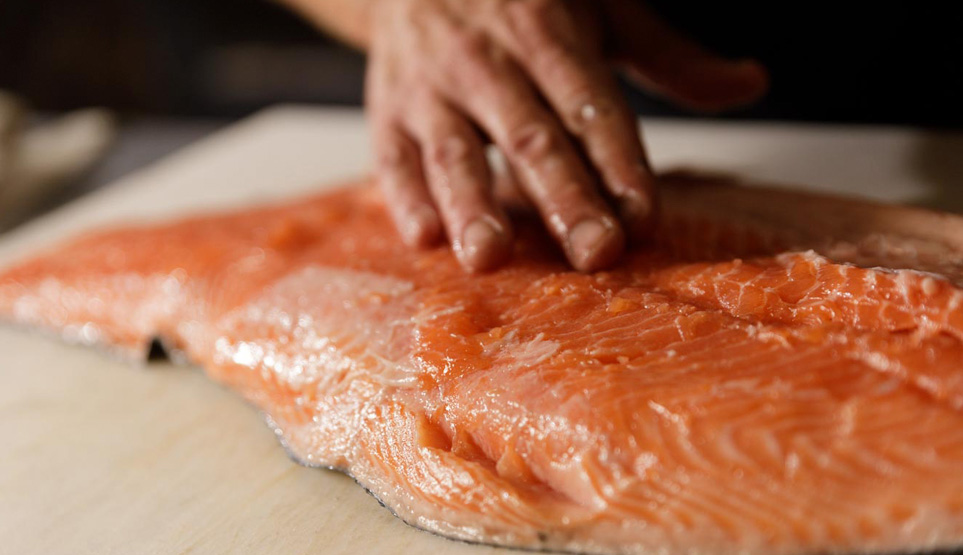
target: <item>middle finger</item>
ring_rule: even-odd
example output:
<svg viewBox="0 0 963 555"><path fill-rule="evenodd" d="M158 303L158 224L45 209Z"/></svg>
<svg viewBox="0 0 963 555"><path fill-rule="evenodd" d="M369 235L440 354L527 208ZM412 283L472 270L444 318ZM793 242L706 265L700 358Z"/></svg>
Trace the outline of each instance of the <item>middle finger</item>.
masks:
<svg viewBox="0 0 963 555"><path fill-rule="evenodd" d="M440 86L446 93L447 99L460 107L476 121L500 148L519 176L525 192L536 206L552 233L563 246L570 261L576 268L585 271L595 270L614 263L624 248L624 236L618 222L596 189L595 183L561 125L542 104L518 67L504 55L500 55L482 35L464 32L454 34L450 43L454 45Z"/></svg>
<svg viewBox="0 0 963 555"><path fill-rule="evenodd" d="M416 103L417 108L407 111L406 125L420 143L429 190L439 209L455 254L466 269L476 271L489 269L503 262L511 252L511 232L508 220L495 201L492 192L491 178L481 139L466 119L443 100L434 95L427 95Z"/></svg>
<svg viewBox="0 0 963 555"><path fill-rule="evenodd" d="M528 0L508 4L506 16L495 20L492 30L531 77L556 112L569 133L579 138L589 159L601 177L604 186L617 203L624 223L636 238L644 238L653 223L655 192L654 179L648 167L635 118L617 87L610 69L600 53L581 33L566 5L552 1Z"/></svg>

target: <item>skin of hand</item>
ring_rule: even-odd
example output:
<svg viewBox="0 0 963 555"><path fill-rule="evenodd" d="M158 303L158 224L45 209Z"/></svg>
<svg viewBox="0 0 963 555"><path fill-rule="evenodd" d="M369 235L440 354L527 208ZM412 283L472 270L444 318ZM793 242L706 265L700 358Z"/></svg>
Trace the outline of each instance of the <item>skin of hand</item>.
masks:
<svg viewBox="0 0 963 555"><path fill-rule="evenodd" d="M286 0L307 16L369 53L365 100L373 136L377 177L402 238L413 247L435 244L447 234L458 260L470 271L488 270L504 262L512 253L512 226L492 192L493 176L485 156L485 144L494 143L503 154L522 193L536 209L576 270L593 271L617 261L628 239L643 239L651 229L657 210L655 180L649 168L635 118L617 87L612 69L620 67L643 87L683 106L702 111L717 111L750 103L766 92L768 81L765 69L752 60L729 61L708 52L675 31L637 0L357 0Z"/></svg>

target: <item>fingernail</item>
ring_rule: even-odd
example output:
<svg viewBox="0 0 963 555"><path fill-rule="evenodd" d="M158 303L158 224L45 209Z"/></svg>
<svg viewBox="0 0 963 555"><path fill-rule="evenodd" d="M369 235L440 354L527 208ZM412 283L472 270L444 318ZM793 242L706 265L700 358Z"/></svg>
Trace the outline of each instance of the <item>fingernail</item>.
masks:
<svg viewBox="0 0 963 555"><path fill-rule="evenodd" d="M584 220L573 227L569 234L569 253L572 264L578 269L584 271L590 271L598 269L614 262L621 252L624 240L618 226L612 221L606 218Z"/></svg>
<svg viewBox="0 0 963 555"><path fill-rule="evenodd" d="M480 218L473 221L464 229L461 239L454 246L454 251L461 264L471 271L479 271L489 269L502 262L507 254L507 239L505 230L497 223L484 218Z"/></svg>

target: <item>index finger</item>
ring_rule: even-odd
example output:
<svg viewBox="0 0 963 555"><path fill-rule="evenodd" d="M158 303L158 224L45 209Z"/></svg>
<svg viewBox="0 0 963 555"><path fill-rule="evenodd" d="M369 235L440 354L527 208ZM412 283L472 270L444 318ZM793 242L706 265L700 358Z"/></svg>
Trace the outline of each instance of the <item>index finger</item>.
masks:
<svg viewBox="0 0 963 555"><path fill-rule="evenodd" d="M654 219L656 204L655 180L648 166L635 117L618 89L609 67L598 51L585 42L565 6L555 2L517 2L508 6L509 17L496 24L500 38L518 62L532 78L542 94L557 113L568 132L579 139L587 156L602 179L605 188L618 204L621 218L632 237L641 238L648 234Z"/></svg>
<svg viewBox="0 0 963 555"><path fill-rule="evenodd" d="M521 70L507 56L503 55L482 36L460 32L450 37L453 46L443 80L438 83L447 99L466 113L501 149L518 174L525 193L539 211L548 228L565 250L571 264L582 271L593 271L612 264L621 254L624 244L624 234L608 205L600 195L594 180L561 124L543 104Z"/></svg>

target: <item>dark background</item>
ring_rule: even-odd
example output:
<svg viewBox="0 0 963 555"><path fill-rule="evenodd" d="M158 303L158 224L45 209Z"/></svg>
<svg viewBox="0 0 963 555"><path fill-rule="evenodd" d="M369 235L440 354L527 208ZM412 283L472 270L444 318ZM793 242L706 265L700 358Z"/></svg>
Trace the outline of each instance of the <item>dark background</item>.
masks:
<svg viewBox="0 0 963 555"><path fill-rule="evenodd" d="M138 115L235 118L276 102L309 102L351 105L360 103L364 57L332 42L278 5L265 0L0 0L0 86L25 95L36 108L50 112L95 104ZM936 127L963 127L963 112L958 105L963 94L963 44L953 3L703 3L662 1L651 3L671 21L716 51L733 56L753 56L765 62L772 72L772 91L760 105L726 117L913 124ZM632 103L642 114L685 115L641 93L631 92Z"/></svg>

